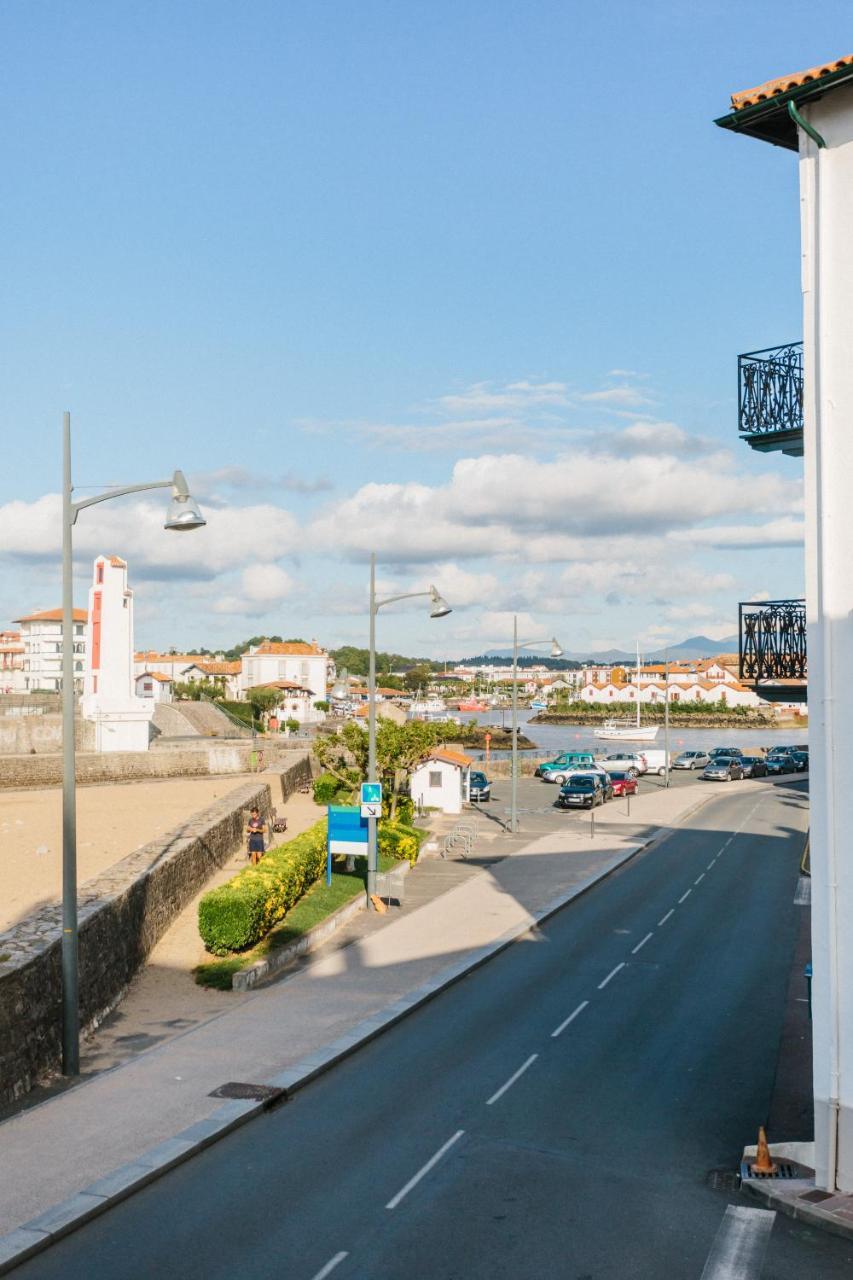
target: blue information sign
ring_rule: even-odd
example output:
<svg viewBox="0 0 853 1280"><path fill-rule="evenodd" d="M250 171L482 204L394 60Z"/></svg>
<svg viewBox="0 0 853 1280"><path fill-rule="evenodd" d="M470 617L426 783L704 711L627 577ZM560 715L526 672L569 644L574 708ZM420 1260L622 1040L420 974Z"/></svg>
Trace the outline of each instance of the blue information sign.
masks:
<svg viewBox="0 0 853 1280"><path fill-rule="evenodd" d="M345 854L349 856L366 856L368 851L368 823L366 818L362 818L360 808L356 806L348 806L328 805L327 869L326 882L331 884L331 860L333 854Z"/></svg>

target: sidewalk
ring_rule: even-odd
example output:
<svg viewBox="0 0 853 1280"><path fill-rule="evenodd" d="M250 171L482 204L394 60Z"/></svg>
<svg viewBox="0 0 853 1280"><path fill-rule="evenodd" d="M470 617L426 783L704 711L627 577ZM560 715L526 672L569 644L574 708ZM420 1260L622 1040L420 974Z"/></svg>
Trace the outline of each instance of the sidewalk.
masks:
<svg viewBox="0 0 853 1280"><path fill-rule="evenodd" d="M594 838L587 818L554 825L553 817L535 808L524 815L525 833L512 837L481 818L482 835L472 857L451 875L449 863L432 863L445 893L388 919L364 912L357 923L361 935L344 947L338 938L283 980L247 994L187 1031L0 1124L0 1273L94 1215L264 1108L263 1100L224 1101L211 1093L232 1081L293 1091L474 968L636 854L717 792L700 784L633 798L629 817L622 801L598 813ZM429 862L408 878L411 887L430 877Z"/></svg>

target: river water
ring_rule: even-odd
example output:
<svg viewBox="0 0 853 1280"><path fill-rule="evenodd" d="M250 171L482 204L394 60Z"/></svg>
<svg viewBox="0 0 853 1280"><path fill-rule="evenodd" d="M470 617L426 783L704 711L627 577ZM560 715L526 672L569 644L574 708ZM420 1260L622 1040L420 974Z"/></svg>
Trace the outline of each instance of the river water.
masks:
<svg viewBox="0 0 853 1280"><path fill-rule="evenodd" d="M523 733L536 744L536 751L521 753L551 757L565 750L590 750L608 753L618 750L622 746L629 751L642 751L644 747L663 750L665 743L664 732L662 724L655 740L648 743L597 739L594 735L596 726L576 725L528 724L536 713L527 709L518 709L518 722ZM670 727L670 751L676 753L685 750L709 750L718 746L738 746L747 753L749 748L808 743L808 729L790 725L783 728L754 727L748 728ZM503 722L508 728L511 723L510 712L492 711L482 713L460 713L460 719L495 726L496 731L491 744L492 754L500 754L503 735L500 731Z"/></svg>

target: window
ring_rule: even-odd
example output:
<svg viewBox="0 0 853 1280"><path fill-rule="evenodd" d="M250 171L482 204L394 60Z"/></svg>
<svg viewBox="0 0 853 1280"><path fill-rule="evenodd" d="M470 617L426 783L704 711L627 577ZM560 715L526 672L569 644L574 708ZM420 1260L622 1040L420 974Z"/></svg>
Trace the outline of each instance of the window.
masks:
<svg viewBox="0 0 853 1280"><path fill-rule="evenodd" d="M96 584L102 584L104 580L104 566L102 562L97 564L96 579Z"/></svg>
<svg viewBox="0 0 853 1280"><path fill-rule="evenodd" d="M153 683L149 681L145 681L143 684L143 692L151 694L153 691Z"/></svg>
<svg viewBox="0 0 853 1280"><path fill-rule="evenodd" d="M432 789L441 788L442 784L442 775L441 771L429 771L429 787Z"/></svg>

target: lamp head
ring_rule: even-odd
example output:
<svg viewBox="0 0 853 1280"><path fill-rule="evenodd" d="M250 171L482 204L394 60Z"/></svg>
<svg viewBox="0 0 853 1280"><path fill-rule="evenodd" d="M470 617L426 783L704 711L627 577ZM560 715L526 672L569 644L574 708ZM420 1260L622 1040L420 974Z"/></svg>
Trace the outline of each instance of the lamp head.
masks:
<svg viewBox="0 0 853 1280"><path fill-rule="evenodd" d="M550 655L554 659L562 657L564 652L556 638L552 638L552 642L551 646Z"/></svg>
<svg viewBox="0 0 853 1280"><path fill-rule="evenodd" d="M182 471L178 470L174 472L172 488L172 498L170 503L164 528L171 531L184 531L196 529L204 526L206 522L197 503L190 494L187 483Z"/></svg>
<svg viewBox="0 0 853 1280"><path fill-rule="evenodd" d="M439 618L447 615L452 612L451 608L443 597L439 593L434 585L431 585L429 591L431 601L430 618Z"/></svg>

